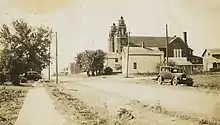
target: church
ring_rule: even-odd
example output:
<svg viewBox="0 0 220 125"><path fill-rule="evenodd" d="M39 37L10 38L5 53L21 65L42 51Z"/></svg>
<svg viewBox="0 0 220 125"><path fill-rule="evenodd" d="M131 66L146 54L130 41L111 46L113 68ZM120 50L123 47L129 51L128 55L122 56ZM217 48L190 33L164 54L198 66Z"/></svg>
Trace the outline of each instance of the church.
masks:
<svg viewBox="0 0 220 125"><path fill-rule="evenodd" d="M114 22L111 28L109 34L108 43L108 47L107 62L108 62L110 59L112 63L108 63L112 65L106 65L108 66L114 69L112 70L118 72L122 71L122 73L126 71L126 67L130 68L129 69L129 73L131 74L138 73L152 73L157 72L156 67L157 63L159 63L164 62L166 55L166 45L167 39L166 37L144 36L130 36L129 49L132 53L128 52L129 54L129 64L126 64L126 58L127 58L125 53L127 52L128 38L127 27L124 18L123 19L122 15L118 21L118 25L117 26ZM175 36L171 37L168 37L168 54L169 60L175 61L177 65L184 68L190 73L192 73L193 68L197 67L202 65L202 58L197 56L193 55L193 49L190 48L187 42L187 32L183 32L183 34L184 38L179 37ZM119 68L114 68L120 64L122 68L120 71ZM111 55L111 58L108 58L108 55ZM114 65L113 60L115 60L115 64ZM125 66L128 65L130 66Z"/></svg>

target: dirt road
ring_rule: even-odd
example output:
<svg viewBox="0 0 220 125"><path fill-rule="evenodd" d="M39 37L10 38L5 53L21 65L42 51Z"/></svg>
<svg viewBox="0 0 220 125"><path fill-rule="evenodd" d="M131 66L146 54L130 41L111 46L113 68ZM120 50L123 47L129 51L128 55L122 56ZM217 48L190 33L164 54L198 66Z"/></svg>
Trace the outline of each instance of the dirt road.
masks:
<svg viewBox="0 0 220 125"><path fill-rule="evenodd" d="M194 88L185 87L177 86L170 86L153 84L134 84L136 80L132 79L126 79L119 76L115 76L107 78L97 77L91 78L81 77L60 77L60 81L63 81L63 84L66 89L73 90L74 94L78 96L88 103L95 107L101 104L106 103L110 114L114 114L117 109L122 106L127 104L133 100L137 100L145 104L155 105L159 103L163 107L170 111L174 111L184 115L195 117L201 117L205 118L212 119L213 117L220 118L220 94L208 93L203 92L199 91ZM149 79L144 81L150 83L153 82Z"/></svg>

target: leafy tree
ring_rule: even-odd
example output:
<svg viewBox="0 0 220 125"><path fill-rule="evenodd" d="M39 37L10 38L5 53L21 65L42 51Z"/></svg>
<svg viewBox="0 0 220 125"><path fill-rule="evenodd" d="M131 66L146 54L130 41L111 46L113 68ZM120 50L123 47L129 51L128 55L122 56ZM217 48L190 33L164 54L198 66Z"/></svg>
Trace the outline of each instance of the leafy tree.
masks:
<svg viewBox="0 0 220 125"><path fill-rule="evenodd" d="M87 72L87 75L90 76L90 72L93 74L91 74L92 76L99 75L100 75L104 67L104 62L106 54L106 53L102 51L104 50L97 49L99 50L86 50L83 52L78 53L76 57L76 63L81 66L82 70Z"/></svg>
<svg viewBox="0 0 220 125"><path fill-rule="evenodd" d="M3 46L3 48L1 56L1 63L0 63L3 67L3 69L7 70L10 76L12 83L17 84L19 83L19 75L27 71L28 70L34 70L40 73L41 73L42 70L48 66L50 57L49 54L48 49L51 43L52 39L52 31L50 28L42 26L38 27L34 27L30 25L26 22L22 20L16 20L12 22L12 28L5 24L3 24L1 29L0 32L0 41Z"/></svg>

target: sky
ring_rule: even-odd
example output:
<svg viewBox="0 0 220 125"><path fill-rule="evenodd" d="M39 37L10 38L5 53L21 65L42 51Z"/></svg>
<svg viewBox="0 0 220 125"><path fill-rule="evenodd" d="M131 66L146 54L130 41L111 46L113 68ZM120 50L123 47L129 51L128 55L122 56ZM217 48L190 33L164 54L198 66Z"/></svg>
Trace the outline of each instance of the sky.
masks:
<svg viewBox="0 0 220 125"><path fill-rule="evenodd" d="M165 24L168 24L169 37L176 35L182 37L184 31L188 31L188 45L194 50L194 54L200 56L205 48L215 48L220 47L220 1L218 0L0 0L0 24L9 23L13 20L18 19L24 19L33 25L38 25L43 24L49 26L58 33L58 45L59 53L58 51L59 70L61 70L71 62L74 61L74 58L78 52L84 51L86 49L95 49L99 48L107 51L108 45L108 34L112 23L117 23L121 16L123 16L126 22L128 28L131 32L131 35L150 36L165 36ZM52 45L52 56L55 57L55 38ZM55 70L55 60L53 60L52 69L53 73Z"/></svg>

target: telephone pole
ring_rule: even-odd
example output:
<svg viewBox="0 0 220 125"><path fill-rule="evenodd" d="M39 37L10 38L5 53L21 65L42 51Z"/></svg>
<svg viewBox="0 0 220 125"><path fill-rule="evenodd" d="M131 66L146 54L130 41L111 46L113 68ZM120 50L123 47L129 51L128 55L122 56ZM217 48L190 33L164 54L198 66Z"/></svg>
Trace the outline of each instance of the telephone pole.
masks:
<svg viewBox="0 0 220 125"><path fill-rule="evenodd" d="M50 75L51 65L50 60L51 62L51 42L49 45L49 63L48 74L48 78L50 81Z"/></svg>
<svg viewBox="0 0 220 125"><path fill-rule="evenodd" d="M169 43L168 36L168 27L166 23L166 66L168 66L168 41Z"/></svg>
<svg viewBox="0 0 220 125"><path fill-rule="evenodd" d="M58 83L58 43L57 36L57 32L55 32L56 42L56 83Z"/></svg>
<svg viewBox="0 0 220 125"><path fill-rule="evenodd" d="M127 60L127 64L126 67L127 65L126 70L126 78L128 78L129 72L129 48L130 44L129 46L130 42L130 34L131 32L129 30L128 35L128 40L127 45L128 43L127 48L127 58L126 62Z"/></svg>

